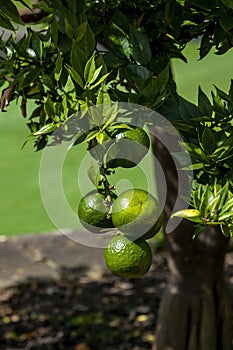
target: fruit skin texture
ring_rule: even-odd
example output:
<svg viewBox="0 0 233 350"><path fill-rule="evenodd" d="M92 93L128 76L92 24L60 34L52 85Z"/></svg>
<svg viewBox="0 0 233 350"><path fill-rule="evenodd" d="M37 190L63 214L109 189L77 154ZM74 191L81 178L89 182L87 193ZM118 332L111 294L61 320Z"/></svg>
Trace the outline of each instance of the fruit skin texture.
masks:
<svg viewBox="0 0 233 350"><path fill-rule="evenodd" d="M111 203L105 200L105 195L96 191L89 193L83 197L79 203L78 210L78 215L82 225L90 231L96 233L100 233L101 229L108 228L112 228L114 227L111 219L108 215L110 209Z"/></svg>
<svg viewBox="0 0 233 350"><path fill-rule="evenodd" d="M137 126L129 125L130 129L115 129L111 136L115 138L115 142L110 146L106 155L106 163L107 167L114 168L120 167L129 168L136 166L142 159L146 154L150 146L150 140L145 130Z"/></svg>
<svg viewBox="0 0 233 350"><path fill-rule="evenodd" d="M152 261L152 253L150 247L146 241L142 239L136 241L132 241L128 239L123 235L116 235L109 241L104 250L104 254L105 262L109 270L114 274L120 277L127 278L138 278L147 273L151 265Z"/></svg>
<svg viewBox="0 0 233 350"><path fill-rule="evenodd" d="M162 213L157 200L150 194L146 191L141 189L131 189L127 190L120 194L114 202L112 208L112 221L115 227L116 227L128 237L133 240L141 237L147 239L152 238L159 230L162 224L163 220L163 213Z"/></svg>

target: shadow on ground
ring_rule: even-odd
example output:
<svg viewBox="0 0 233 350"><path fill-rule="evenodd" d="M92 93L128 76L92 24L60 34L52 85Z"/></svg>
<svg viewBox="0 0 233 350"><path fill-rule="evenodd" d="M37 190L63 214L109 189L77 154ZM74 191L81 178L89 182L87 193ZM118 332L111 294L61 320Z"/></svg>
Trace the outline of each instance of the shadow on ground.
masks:
<svg viewBox="0 0 233 350"><path fill-rule="evenodd" d="M161 296L165 288L168 274L164 255L157 255L157 258L148 274L141 279L125 280L106 274L95 280L88 273L88 267L80 266L77 270L64 270L59 280L53 281L31 281L15 287L5 289L0 292L0 330L0 350L14 350L18 349L31 350L132 350L140 350L151 349ZM226 271L233 297L233 253L227 256Z"/></svg>
<svg viewBox="0 0 233 350"><path fill-rule="evenodd" d="M39 282L33 281L1 292L0 297L1 306L0 311L0 325L1 331L0 338L1 350L11 350L15 349L34 350L48 349L55 350L99 350L105 349L109 350L150 349L154 338L154 332L161 295L165 287L167 274L166 264L162 267L158 267L141 279L125 280L107 275L98 281L94 281L87 277L82 277L75 281L69 276L76 275L74 270L65 280L65 272L62 279L54 282L44 281ZM83 269L81 266L82 276L86 276Z"/></svg>

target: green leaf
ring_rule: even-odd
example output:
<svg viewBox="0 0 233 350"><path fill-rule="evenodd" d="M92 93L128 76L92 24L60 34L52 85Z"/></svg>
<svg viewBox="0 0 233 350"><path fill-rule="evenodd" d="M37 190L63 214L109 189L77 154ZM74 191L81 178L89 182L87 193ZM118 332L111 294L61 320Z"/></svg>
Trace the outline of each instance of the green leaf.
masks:
<svg viewBox="0 0 233 350"><path fill-rule="evenodd" d="M125 72L127 76L128 79L133 82L133 83L139 90L140 91L142 87L145 80L149 77L150 73L150 72L146 67L139 65L132 64L128 64L126 68L125 67Z"/></svg>
<svg viewBox="0 0 233 350"><path fill-rule="evenodd" d="M91 119L91 121L94 127L99 126L97 127L102 127L103 123L103 114L102 116L101 111L99 108L95 108L96 107L92 108L89 108L88 113L90 115Z"/></svg>
<svg viewBox="0 0 233 350"><path fill-rule="evenodd" d="M106 78L110 75L110 71L109 73L107 73L100 78L95 84L90 86L90 89L93 89L99 85L103 82L105 82L103 81L107 79Z"/></svg>
<svg viewBox="0 0 233 350"><path fill-rule="evenodd" d="M92 79L90 79L89 83L90 85L95 82L99 75L102 70L102 66L98 67L95 71L93 76Z"/></svg>
<svg viewBox="0 0 233 350"><path fill-rule="evenodd" d="M188 209L184 210L181 210L177 212L172 214L171 217L171 218L176 217L182 217L190 221L194 222L198 222L202 223L201 215L199 211L200 210L192 209Z"/></svg>
<svg viewBox="0 0 233 350"><path fill-rule="evenodd" d="M195 209L200 207L201 200L200 195L200 186L199 189L195 191L193 191L192 196L193 206Z"/></svg>
<svg viewBox="0 0 233 350"><path fill-rule="evenodd" d="M57 47L58 39L58 25L56 20L55 17L54 18L51 22L50 26L51 30L51 35L54 43Z"/></svg>
<svg viewBox="0 0 233 350"><path fill-rule="evenodd" d="M224 186L218 191L218 195L220 196L219 207L221 209L222 209L224 205L228 195L229 188L229 184L227 181Z"/></svg>
<svg viewBox="0 0 233 350"><path fill-rule="evenodd" d="M109 127L110 132L113 132L115 130L122 129L133 130L133 129L129 124L123 123L118 124L117 122L117 124L113 124L113 125Z"/></svg>
<svg viewBox="0 0 233 350"><path fill-rule="evenodd" d="M228 10L223 7L221 7L218 11L217 13L220 18L220 23L222 27L226 32L231 30L233 28L232 13L229 13L229 10Z"/></svg>
<svg viewBox="0 0 233 350"><path fill-rule="evenodd" d="M208 32L207 32L202 36L201 43L199 51L200 59L204 58L210 51L211 50L213 45L212 43L212 39Z"/></svg>
<svg viewBox="0 0 233 350"><path fill-rule="evenodd" d="M228 102L231 102L231 100L229 96L224 92L221 90L215 85L214 85L218 96L222 99Z"/></svg>
<svg viewBox="0 0 233 350"><path fill-rule="evenodd" d="M10 20L7 19L0 14L0 26L9 30L10 30L14 31L15 29L13 25L11 24Z"/></svg>
<svg viewBox="0 0 233 350"><path fill-rule="evenodd" d="M31 83L36 84L37 82L37 80L41 72L41 67L36 66L36 67L32 69L26 74L25 73L25 78L23 80L20 84L20 88L22 89L26 87L29 87Z"/></svg>
<svg viewBox="0 0 233 350"><path fill-rule="evenodd" d="M225 6L230 8L233 9L233 1L231 0L222 0L222 1Z"/></svg>
<svg viewBox="0 0 233 350"><path fill-rule="evenodd" d="M94 76L96 69L95 58L95 54L93 54L89 60L87 62L85 66L84 73L84 78L85 82L89 83L92 79Z"/></svg>
<svg viewBox="0 0 233 350"><path fill-rule="evenodd" d="M41 61L42 61L42 52L43 54L42 42L39 37L37 33L35 31L31 30L30 29L31 33L31 38L32 48L36 54L37 58Z"/></svg>
<svg viewBox="0 0 233 350"><path fill-rule="evenodd" d="M190 154L191 158L193 158L197 160L204 160L206 156L202 149L196 145L191 143L181 143L188 152Z"/></svg>
<svg viewBox="0 0 233 350"><path fill-rule="evenodd" d="M40 79L41 83L45 85L51 89L53 90L55 88L53 80L53 77L47 74L42 74L40 77Z"/></svg>
<svg viewBox="0 0 233 350"><path fill-rule="evenodd" d="M72 39L71 40L73 39L75 35L75 31L73 27L71 22L70 21L67 17L64 17L65 28L65 32L68 38Z"/></svg>
<svg viewBox="0 0 233 350"><path fill-rule="evenodd" d="M21 19L18 12L17 8L11 0L0 0L0 14L5 18L16 23L24 25L22 24L24 24Z"/></svg>
<svg viewBox="0 0 233 350"><path fill-rule="evenodd" d="M55 114L54 102L52 101L50 96L48 95L46 99L45 98L44 106L45 112L48 116L49 117L53 119Z"/></svg>
<svg viewBox="0 0 233 350"><path fill-rule="evenodd" d="M65 66L65 67L71 76L79 86L83 88L83 82L81 77L77 71L72 67L68 65Z"/></svg>
<svg viewBox="0 0 233 350"><path fill-rule="evenodd" d="M228 93L231 103L233 103L233 79L231 79L231 83L230 88Z"/></svg>
<svg viewBox="0 0 233 350"><path fill-rule="evenodd" d="M203 193L201 197L201 200L199 208L198 208L200 212L202 217L206 218L208 212L209 204L209 203L213 198L214 197L213 194L210 189L208 185L206 185L202 187Z"/></svg>
<svg viewBox="0 0 233 350"><path fill-rule="evenodd" d="M129 25L130 25L128 17L122 13L122 12L117 9L114 13L111 19L112 21L113 22L117 24L120 27L121 31L127 35L129 34Z"/></svg>
<svg viewBox="0 0 233 350"><path fill-rule="evenodd" d="M67 93L69 95L69 99L73 100L74 102L76 99L76 93L75 86L69 73L67 79L67 80L65 85L63 89L64 89L65 93Z"/></svg>
<svg viewBox="0 0 233 350"><path fill-rule="evenodd" d="M117 48L118 46L118 50L129 59L130 59L131 51L130 43L128 34L127 34L122 30L118 24L114 23L112 23L112 25L109 36L109 40L116 45Z"/></svg>
<svg viewBox="0 0 233 350"><path fill-rule="evenodd" d="M111 108L108 109L107 114L106 116L105 114L105 119L106 121L102 129L103 130L107 128L116 118L118 114L118 101L114 103Z"/></svg>
<svg viewBox="0 0 233 350"><path fill-rule="evenodd" d="M130 36L129 40L131 48L133 58L139 63L143 65L144 65L148 64L151 59L151 53L150 44L148 38L143 33L132 26L130 26Z"/></svg>
<svg viewBox="0 0 233 350"><path fill-rule="evenodd" d="M86 132L81 131L76 135L75 136L76 138L73 144L73 146L83 143L86 139L86 138L89 133L88 131Z"/></svg>
<svg viewBox="0 0 233 350"><path fill-rule="evenodd" d="M164 70L162 70L160 74L155 78L154 78L152 74L150 75L148 79L145 80L143 85L142 88L142 95L146 97L148 99L154 98L159 95L162 95L166 89L169 79L169 66L167 65Z"/></svg>
<svg viewBox="0 0 233 350"><path fill-rule="evenodd" d="M218 147L213 153L218 163L222 162L227 159L231 158L233 156L232 152L233 148L233 136L229 136L228 138L223 138L222 143L218 142L218 144L223 144L223 146Z"/></svg>
<svg viewBox="0 0 233 350"><path fill-rule="evenodd" d="M60 50L58 52L57 58L55 64L54 75L56 81L57 79L57 82L60 78L62 71L62 58Z"/></svg>
<svg viewBox="0 0 233 350"><path fill-rule="evenodd" d="M212 92L213 101L213 107L216 112L223 116L228 116L229 114L228 110L225 107L222 101L219 96L214 96Z"/></svg>
<svg viewBox="0 0 233 350"><path fill-rule="evenodd" d="M211 130L207 127L205 127L203 132L202 135L201 140L201 144L205 152L209 155L215 150L217 146L216 141L214 135Z"/></svg>
<svg viewBox="0 0 233 350"><path fill-rule="evenodd" d="M85 140L86 142L90 141L95 138L96 138L96 136L99 132L99 130L94 130L90 132L87 136Z"/></svg>
<svg viewBox="0 0 233 350"><path fill-rule="evenodd" d="M205 95L200 86L199 85L198 102L198 115L201 116L207 116L211 117L212 113L212 107L210 102L207 96Z"/></svg>
<svg viewBox="0 0 233 350"><path fill-rule="evenodd" d="M206 227L206 225L202 223L201 223L197 225L193 236L193 239L200 233L204 231Z"/></svg>
<svg viewBox="0 0 233 350"><path fill-rule="evenodd" d="M84 76L84 70L89 57L86 54L74 39L72 43L71 56L71 62L72 66L77 73L83 78Z"/></svg>
<svg viewBox="0 0 233 350"><path fill-rule="evenodd" d="M198 114L197 106L181 97L179 99L179 111L180 115L183 120L186 120L190 118L195 118L199 115Z"/></svg>
<svg viewBox="0 0 233 350"><path fill-rule="evenodd" d="M226 213L222 215L220 215L218 219L220 220L218 221L224 221L232 217L233 217L233 210L232 212Z"/></svg>
<svg viewBox="0 0 233 350"><path fill-rule="evenodd" d="M194 163L196 164L191 164L185 167L182 167L182 170L196 170L203 169L205 165L204 163Z"/></svg>
<svg viewBox="0 0 233 350"><path fill-rule="evenodd" d="M89 59L91 55L92 55L95 48L96 43L94 34L89 25L87 21L83 23L77 28L77 35L75 40L77 44L82 50L88 59Z"/></svg>
<svg viewBox="0 0 233 350"><path fill-rule="evenodd" d="M87 173L88 177L95 187L97 187L98 181L97 173L96 173L94 164L95 163L91 162L90 166L87 171Z"/></svg>
<svg viewBox="0 0 233 350"><path fill-rule="evenodd" d="M232 198L230 199L226 202L226 203L221 209L221 210L220 214L222 215L228 212L229 211L233 211L233 198Z"/></svg>
<svg viewBox="0 0 233 350"><path fill-rule="evenodd" d="M103 83L101 88L98 93L97 98L97 105L108 105L107 107L109 108L111 101L110 97L107 91L105 84Z"/></svg>
<svg viewBox="0 0 233 350"><path fill-rule="evenodd" d="M217 218L217 210L219 206L220 200L220 195L218 195L215 197L210 201L209 200L208 207L208 211L210 212L211 218Z"/></svg>
<svg viewBox="0 0 233 350"><path fill-rule="evenodd" d="M102 144L103 143L104 137L103 132L99 132L96 136L96 139L99 144Z"/></svg>
<svg viewBox="0 0 233 350"><path fill-rule="evenodd" d="M47 134L54 131L57 127L57 125L53 123L47 123L49 124L45 125L39 130L32 135L37 136L38 136L42 135Z"/></svg>
<svg viewBox="0 0 233 350"><path fill-rule="evenodd" d="M16 0L16 1L21 3L21 4L27 8L32 12L33 12L31 8L26 1L22 0Z"/></svg>
<svg viewBox="0 0 233 350"><path fill-rule="evenodd" d="M223 224L220 225L221 231L222 232L224 236L228 238L230 235L230 231L227 225Z"/></svg>

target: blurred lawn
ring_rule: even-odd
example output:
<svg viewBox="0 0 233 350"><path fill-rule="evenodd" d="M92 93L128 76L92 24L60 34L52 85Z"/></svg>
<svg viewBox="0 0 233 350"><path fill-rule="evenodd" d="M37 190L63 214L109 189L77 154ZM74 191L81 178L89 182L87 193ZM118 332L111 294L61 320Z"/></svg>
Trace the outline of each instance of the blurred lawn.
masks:
<svg viewBox="0 0 233 350"><path fill-rule="evenodd" d="M57 229L50 220L43 206L40 195L39 186L39 169L41 152L36 153L32 148L32 144L28 144L22 151L21 147L28 133L26 122L21 116L19 106L12 105L6 113L0 113L0 191L1 198L0 203L0 234L10 236L25 233L37 233ZM178 91L186 98L195 102L197 99L197 91L198 85L201 85L204 91L210 96L210 90L213 89L213 84L224 90L228 89L231 77L233 77L232 58L232 51L222 56L217 56L213 54L201 61L198 61L197 44L192 44L186 49L189 59L189 65L174 59L173 66L174 73L177 83ZM83 179L87 179L86 173L82 170L81 175L78 170L80 162L85 154L83 149L77 156L77 148L74 148L66 157L63 169L63 176L64 192L71 207L74 211L81 196L78 181L78 175ZM147 186L146 180L153 184L153 168L150 160L145 160L144 163L140 163L141 167L146 170L146 178L141 169L132 170L128 171L122 170L112 178L112 182L122 188L128 186L127 178L136 187ZM90 182L87 180L83 182L81 193L84 194L90 187ZM119 182L121 178L126 179Z"/></svg>

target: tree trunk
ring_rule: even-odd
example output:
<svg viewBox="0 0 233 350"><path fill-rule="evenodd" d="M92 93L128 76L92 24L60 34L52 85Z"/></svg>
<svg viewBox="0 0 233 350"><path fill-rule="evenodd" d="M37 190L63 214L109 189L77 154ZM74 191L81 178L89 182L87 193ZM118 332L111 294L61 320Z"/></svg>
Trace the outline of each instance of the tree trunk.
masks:
<svg viewBox="0 0 233 350"><path fill-rule="evenodd" d="M219 228L211 226L194 239L192 238L194 230L193 224L184 219L177 228L171 233L166 234L165 238L168 250L168 263L170 271L170 276L166 291L161 302L158 322L156 332L156 339L152 350L232 350L232 343L231 304L223 271L224 259L228 244L228 239L222 235ZM167 183L167 197L165 209L166 220L168 220L175 201L177 190L177 175L173 161L163 145L159 141L154 139L153 142L154 153L156 157L160 162L163 168ZM158 192L164 190L158 185Z"/></svg>

